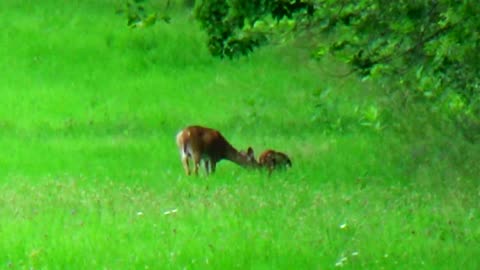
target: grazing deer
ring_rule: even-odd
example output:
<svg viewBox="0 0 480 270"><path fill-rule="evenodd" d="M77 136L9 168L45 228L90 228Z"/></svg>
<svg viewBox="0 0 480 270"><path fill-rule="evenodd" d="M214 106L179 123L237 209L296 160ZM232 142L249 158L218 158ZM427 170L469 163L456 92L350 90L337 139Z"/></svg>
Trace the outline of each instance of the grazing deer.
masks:
<svg viewBox="0 0 480 270"><path fill-rule="evenodd" d="M260 155L259 160L259 165L268 169L269 173L270 176L272 172L272 171L277 168L282 168L291 167L292 163L290 159L285 153L279 152L270 149L265 151Z"/></svg>
<svg viewBox="0 0 480 270"><path fill-rule="evenodd" d="M258 163L255 159L254 152L250 146L246 152L239 152L227 141L219 131L209 128L198 126L188 126L177 134L176 139L177 145L179 149L183 166L186 174L190 176L190 170L189 159L193 159L194 163L194 171L195 175L198 175L198 169L200 165L200 160L204 161L205 168L207 175L215 172L217 162L223 159L229 160L243 167L259 167Z"/></svg>

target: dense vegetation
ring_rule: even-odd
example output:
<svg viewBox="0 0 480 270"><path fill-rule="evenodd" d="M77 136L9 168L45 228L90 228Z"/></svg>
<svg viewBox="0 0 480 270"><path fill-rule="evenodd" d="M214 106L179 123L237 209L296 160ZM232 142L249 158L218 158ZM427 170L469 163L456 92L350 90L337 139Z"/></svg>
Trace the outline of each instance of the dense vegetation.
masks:
<svg viewBox="0 0 480 270"><path fill-rule="evenodd" d="M395 95L396 103L408 103L422 101L433 111L438 112L454 121L465 137L472 141L477 141L480 129L480 67L479 63L480 37L477 30L480 26L480 20L477 15L480 11L480 7L476 1L442 1L434 0L412 1L385 1L371 0L353 1L303 0L286 1L282 0L252 1L203 0L199 2L196 12L197 17L208 34L208 47L213 55L230 57L249 53L256 47L276 40L280 37L300 38L299 34L317 46L312 51L315 57L322 57L329 52L350 65L354 71L365 78L374 78L386 88L389 96Z"/></svg>
<svg viewBox="0 0 480 270"><path fill-rule="evenodd" d="M479 146L458 129L458 123L435 112L426 100L410 100L404 105L397 92L387 95L393 86L386 81L362 80L355 76L341 77L334 75L351 72L336 55L313 60L311 50L319 45L302 35L280 42L262 38L262 45L245 57L215 58L206 44L209 35L181 3L150 2L139 18L126 13L125 1L73 0L67 5L62 1L0 0L0 69L0 203L0 269L330 269L334 268L365 269L478 269L480 233L478 167ZM270 178L266 172L245 170L228 162L219 163L216 174L209 177L188 177L184 175L174 140L176 132L192 122L218 128L238 149L252 145L257 154L268 147L283 151L292 156L293 168L285 172L274 172Z"/></svg>

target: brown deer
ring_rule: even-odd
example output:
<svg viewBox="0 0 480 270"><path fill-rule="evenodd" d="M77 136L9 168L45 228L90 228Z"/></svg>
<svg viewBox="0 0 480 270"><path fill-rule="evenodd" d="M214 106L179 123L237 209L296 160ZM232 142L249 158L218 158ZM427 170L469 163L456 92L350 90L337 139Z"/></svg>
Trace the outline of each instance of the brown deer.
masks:
<svg viewBox="0 0 480 270"><path fill-rule="evenodd" d="M265 151L259 156L259 165L268 169L269 173L270 176L272 172L272 171L278 168L284 168L291 167L292 163L289 157L284 153L276 151L270 149Z"/></svg>
<svg viewBox="0 0 480 270"><path fill-rule="evenodd" d="M215 172L217 162L223 159L229 160L243 167L259 167L258 163L255 159L254 152L250 146L246 152L239 152L227 141L219 131L210 128L198 126L188 126L177 134L176 139L177 145L179 149L182 163L186 174L191 175L189 159L193 159L194 165L194 171L195 175L198 175L198 169L200 165L200 160L204 161L205 168L207 175Z"/></svg>

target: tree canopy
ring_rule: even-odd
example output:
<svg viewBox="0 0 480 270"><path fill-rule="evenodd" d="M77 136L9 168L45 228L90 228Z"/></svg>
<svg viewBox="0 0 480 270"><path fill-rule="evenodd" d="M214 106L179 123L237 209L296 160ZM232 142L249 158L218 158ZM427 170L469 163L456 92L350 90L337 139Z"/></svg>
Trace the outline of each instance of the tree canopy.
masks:
<svg viewBox="0 0 480 270"><path fill-rule="evenodd" d="M237 0L197 0L195 6L195 17L207 34L207 47L213 56L230 58L239 57L253 52L257 47L281 40L295 39L300 35L307 36L315 45L312 55L318 59L330 54L342 60L352 68L352 72L366 78L372 78L385 85L392 92L401 93L400 97L406 102L413 100L425 102L434 111L439 111L457 121L459 127L472 134L480 129L480 57L480 16L480 7L475 0L454 1L450 0L404 0L396 1L374 0L253 0L249 1ZM151 25L157 20L157 14L145 12L144 0L128 0L127 5L128 24L133 27L141 27ZM167 22L171 19L165 15L161 18Z"/></svg>
<svg viewBox="0 0 480 270"><path fill-rule="evenodd" d="M196 7L196 17L208 35L208 47L212 55L220 57L234 57L250 53L257 47L270 42L280 35L293 37L297 34L308 31L317 45L314 56L321 57L332 54L348 63L354 72L365 78L373 78L387 83L392 88L402 91L407 99L423 100L429 103L433 110L440 110L459 119L458 123L465 124L466 119L472 124L478 126L480 111L480 68L479 64L480 52L480 17L476 16L480 11L480 5L474 0L457 1L445 0L403 0L399 1L369 0L352 1L346 0L257 0L250 1L234 0L200 0Z"/></svg>

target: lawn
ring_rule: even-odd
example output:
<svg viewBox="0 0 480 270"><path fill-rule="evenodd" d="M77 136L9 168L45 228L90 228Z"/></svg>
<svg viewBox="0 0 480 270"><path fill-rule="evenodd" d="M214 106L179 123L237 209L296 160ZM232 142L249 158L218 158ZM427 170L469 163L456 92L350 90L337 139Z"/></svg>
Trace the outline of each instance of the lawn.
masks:
<svg viewBox="0 0 480 270"><path fill-rule="evenodd" d="M346 69L333 59L322 61L310 60L308 51L291 43L266 47L245 58L231 60L211 58L206 48L204 34L187 11L175 10L170 24L160 23L145 29L129 29L125 17L114 12L120 1L68 1L49 0L41 2L5 0L0 3L0 21L4 29L0 32L0 173L0 269L406 269L480 269L480 239L480 188L475 174L441 157L446 150L427 143L438 138L418 138L418 143L411 145L389 121L388 113L383 110L372 82L363 82L354 77L331 76ZM290 170L274 172L270 178L265 171L246 170L227 161L219 163L216 174L206 177L204 171L197 177L184 175L175 141L175 134L188 124L199 124L218 129L238 149L254 148L257 155L267 147L284 151L292 158L293 166Z"/></svg>

